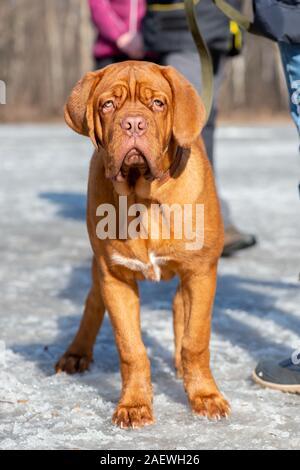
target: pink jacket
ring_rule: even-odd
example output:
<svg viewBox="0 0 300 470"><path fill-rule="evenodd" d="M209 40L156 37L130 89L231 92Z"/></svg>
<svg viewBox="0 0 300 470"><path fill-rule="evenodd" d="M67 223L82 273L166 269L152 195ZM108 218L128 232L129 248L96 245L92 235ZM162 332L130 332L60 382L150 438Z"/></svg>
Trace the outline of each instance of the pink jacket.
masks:
<svg viewBox="0 0 300 470"><path fill-rule="evenodd" d="M98 36L94 46L93 52L95 57L106 57L118 54L120 54L120 52L116 46L116 40L124 33L130 31L140 31L142 20L145 14L146 8L146 0L89 0L89 3L93 21L98 31Z"/></svg>

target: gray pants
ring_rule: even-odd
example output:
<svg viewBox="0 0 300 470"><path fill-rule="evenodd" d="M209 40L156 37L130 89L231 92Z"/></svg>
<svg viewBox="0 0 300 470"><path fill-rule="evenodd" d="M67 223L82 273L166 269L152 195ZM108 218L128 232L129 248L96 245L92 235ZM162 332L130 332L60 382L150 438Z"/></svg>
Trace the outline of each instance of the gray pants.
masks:
<svg viewBox="0 0 300 470"><path fill-rule="evenodd" d="M198 53L191 51L186 51L182 52L173 52L166 54L161 57L161 65L170 65L177 69L181 73L191 82L200 94L202 89L201 76L201 68ZM214 99L213 107L207 123L202 133L202 136L205 142L208 157L213 167L214 159L214 139L215 125L217 114L216 99ZM222 75L222 62L221 55L212 53L214 69L214 76L215 98L220 87Z"/></svg>
<svg viewBox="0 0 300 470"><path fill-rule="evenodd" d="M201 81L201 68L198 53L193 51L185 51L183 52L173 52L165 54L160 58L160 65L170 65L177 69L181 73L191 82L201 95L202 84ZM205 143L208 157L213 167L214 167L214 137L216 124L217 110L217 100L216 98L220 89L223 69L223 65L222 54L211 52L214 71L214 90L215 88L213 107L207 123L202 132L202 136ZM226 201L221 199L221 203L225 229L232 225L230 209Z"/></svg>

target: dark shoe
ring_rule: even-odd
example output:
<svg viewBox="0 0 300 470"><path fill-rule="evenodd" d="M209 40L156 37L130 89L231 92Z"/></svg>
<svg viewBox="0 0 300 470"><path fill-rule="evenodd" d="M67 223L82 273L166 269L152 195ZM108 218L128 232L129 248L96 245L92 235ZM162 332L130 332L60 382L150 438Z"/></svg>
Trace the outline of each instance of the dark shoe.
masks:
<svg viewBox="0 0 300 470"><path fill-rule="evenodd" d="M267 360L260 362L253 373L253 380L258 384L264 387L288 393L300 393L300 364L296 364L297 361L291 358L279 363L271 360Z"/></svg>
<svg viewBox="0 0 300 470"><path fill-rule="evenodd" d="M224 257L228 257L232 256L235 252L255 246L257 244L257 240L255 236L251 234L247 234L239 231L238 229L233 226L229 226L225 231L225 242L223 251L222 256Z"/></svg>

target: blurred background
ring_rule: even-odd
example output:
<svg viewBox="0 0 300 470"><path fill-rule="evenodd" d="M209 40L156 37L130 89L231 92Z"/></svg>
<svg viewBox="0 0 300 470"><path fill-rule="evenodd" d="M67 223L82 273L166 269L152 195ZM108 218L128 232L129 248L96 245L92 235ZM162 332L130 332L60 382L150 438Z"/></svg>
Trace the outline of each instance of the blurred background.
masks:
<svg viewBox="0 0 300 470"><path fill-rule="evenodd" d="M92 45L95 37L95 31L91 22L89 6L87 0L5 0L0 3L0 79L7 83L7 105L0 108L0 121L5 122L12 121L53 120L62 118L62 106L75 82L87 71L93 69ZM220 97L220 118L228 120L233 119L253 120L271 118L284 118L287 112L287 94L277 47L268 40L247 35L243 54L228 62L226 66L226 73ZM245 2L249 10L251 1Z"/></svg>

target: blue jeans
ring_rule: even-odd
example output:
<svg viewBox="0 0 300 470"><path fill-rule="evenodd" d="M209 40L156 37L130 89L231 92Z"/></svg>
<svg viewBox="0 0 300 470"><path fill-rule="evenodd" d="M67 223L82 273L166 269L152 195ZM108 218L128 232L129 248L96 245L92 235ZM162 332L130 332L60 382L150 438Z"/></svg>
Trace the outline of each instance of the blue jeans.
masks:
<svg viewBox="0 0 300 470"><path fill-rule="evenodd" d="M290 97L290 104L291 114L294 121L297 127L300 137L300 44L279 43L280 50L285 74Z"/></svg>

